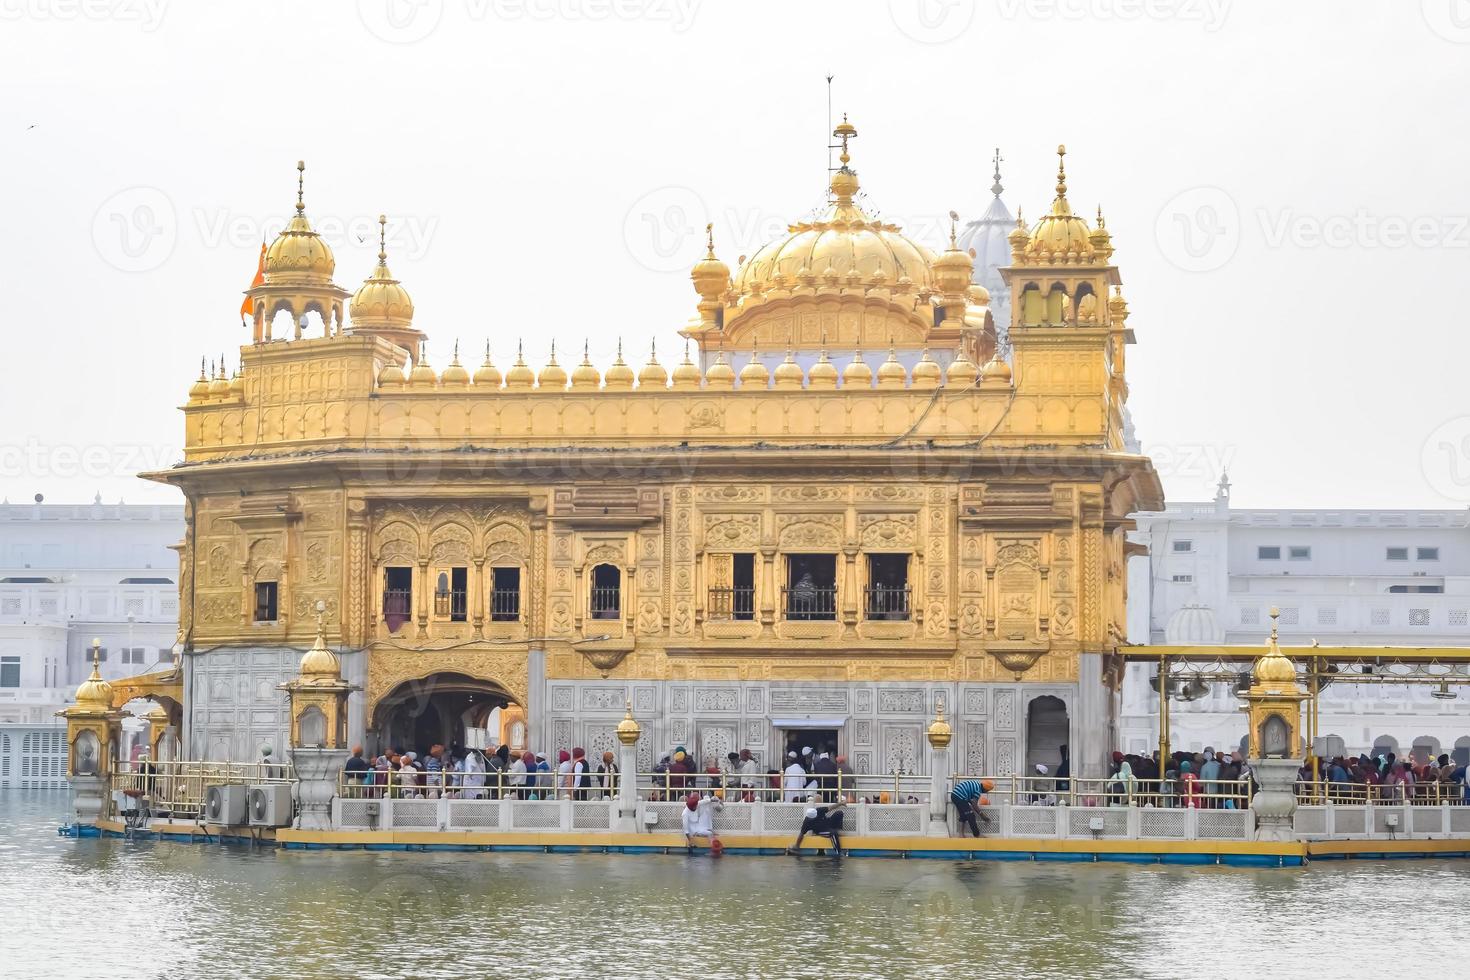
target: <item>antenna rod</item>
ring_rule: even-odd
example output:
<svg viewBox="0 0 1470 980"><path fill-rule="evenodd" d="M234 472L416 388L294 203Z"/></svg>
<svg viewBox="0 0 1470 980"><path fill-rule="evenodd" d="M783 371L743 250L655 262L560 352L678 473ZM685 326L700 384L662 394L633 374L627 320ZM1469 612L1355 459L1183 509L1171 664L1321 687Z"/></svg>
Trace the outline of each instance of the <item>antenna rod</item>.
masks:
<svg viewBox="0 0 1470 980"><path fill-rule="evenodd" d="M828 153L827 158L827 172L829 183L833 169L832 164L832 139L831 135L833 131L832 114L832 82L835 75L828 73L826 77L827 89L827 126L825 138ZM830 185L828 195L830 199Z"/></svg>

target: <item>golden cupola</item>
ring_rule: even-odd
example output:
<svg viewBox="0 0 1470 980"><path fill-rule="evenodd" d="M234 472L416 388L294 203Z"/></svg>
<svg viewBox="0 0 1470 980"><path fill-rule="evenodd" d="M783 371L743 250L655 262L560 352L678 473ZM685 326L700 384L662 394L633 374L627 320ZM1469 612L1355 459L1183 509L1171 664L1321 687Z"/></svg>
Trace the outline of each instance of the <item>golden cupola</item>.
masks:
<svg viewBox="0 0 1470 980"><path fill-rule="evenodd" d="M591 362L588 342L584 341L584 356L582 362L576 366L571 374L570 381L573 390L596 390L601 386L602 378L597 368Z"/></svg>
<svg viewBox="0 0 1470 980"><path fill-rule="evenodd" d="M619 339L615 361L609 368L604 377L605 387L609 390L632 390L635 376L631 367L624 361L621 341Z"/></svg>
<svg viewBox="0 0 1470 980"><path fill-rule="evenodd" d="M107 710L112 707L113 688L109 682L102 678L99 671L100 649L100 640L93 640L93 660L91 673L76 690L74 701L78 707Z"/></svg>
<svg viewBox="0 0 1470 980"><path fill-rule="evenodd" d="M640 389L662 389L667 387L669 382L669 375L667 371L657 360L656 347L656 341L651 346L649 360L638 373L637 382ZM695 367L694 374L694 384L698 385L698 373ZM690 367L694 367L691 362Z"/></svg>
<svg viewBox="0 0 1470 980"><path fill-rule="evenodd" d="M757 351L753 349L748 362L741 370L739 374L741 388L751 388L764 389L768 387L770 378L768 370L761 360Z"/></svg>
<svg viewBox="0 0 1470 980"><path fill-rule="evenodd" d="M191 386L189 390L189 397L191 401L200 401L208 397L210 392L210 379L206 372L205 359L201 357L199 378Z"/></svg>
<svg viewBox="0 0 1470 980"><path fill-rule="evenodd" d="M686 340L683 359L675 368L672 375L672 386L676 389L685 390L700 388L701 374L699 368L690 358L688 344Z"/></svg>
<svg viewBox="0 0 1470 980"><path fill-rule="evenodd" d="M227 377L223 355L222 354L217 367L209 384L208 393L210 398L223 398L229 394L229 382Z"/></svg>
<svg viewBox="0 0 1470 980"><path fill-rule="evenodd" d="M568 383L567 373L559 364L556 359L555 343L553 340L550 350L550 359L537 376L537 387L544 391L560 391L566 388Z"/></svg>
<svg viewBox="0 0 1470 980"><path fill-rule="evenodd" d="M863 357L861 349L855 352L852 360L843 370L842 375L843 387L860 387L867 388L872 386L873 378L872 370Z"/></svg>
<svg viewBox="0 0 1470 980"><path fill-rule="evenodd" d="M445 387L458 388L467 387L470 382L470 375L460 362L458 352L458 341L454 344L451 362L440 375L440 384Z"/></svg>
<svg viewBox="0 0 1470 980"><path fill-rule="evenodd" d="M473 383L476 388L483 388L492 390L500 388L502 381L502 375L491 359L490 343L486 341L484 361L477 369L473 376Z"/></svg>
<svg viewBox="0 0 1470 980"><path fill-rule="evenodd" d="M420 388L431 388L437 385L438 377L428 362L425 343L420 343L419 355L408 377L410 385Z"/></svg>
<svg viewBox="0 0 1470 980"><path fill-rule="evenodd" d="M1024 260L1017 264L1091 264L1097 258L1091 230L1085 220L1073 213L1066 195L1067 188L1064 162L1066 147L1058 145L1059 164L1055 197L1050 210L1029 233L1022 253Z"/></svg>
<svg viewBox="0 0 1470 980"><path fill-rule="evenodd" d="M378 335L410 351L416 350L423 337L422 333L413 327L414 306L410 296L399 280L395 279L386 263L386 215L380 215L380 248L377 266L352 297L349 307L353 333Z"/></svg>
<svg viewBox="0 0 1470 980"><path fill-rule="evenodd" d="M839 372L831 360L825 345L821 350L817 361L813 364L808 373L808 386L813 389L832 390L838 386Z"/></svg>
<svg viewBox="0 0 1470 980"><path fill-rule="evenodd" d="M304 195L304 161L298 161L298 197L294 216L267 249L265 258L264 283L270 285L315 283L326 285L331 284L335 268L335 258L331 248L314 229L305 214Z"/></svg>
<svg viewBox="0 0 1470 980"><path fill-rule="evenodd" d="M523 350L520 342L518 340L516 361L505 375L505 382L507 390L525 390L534 387L535 375L524 360Z"/></svg>
<svg viewBox="0 0 1470 980"><path fill-rule="evenodd" d="M851 164L850 142L858 132L845 118L832 134L841 143L840 166L830 175L828 204L814 218L788 225L785 235L764 245L742 261L732 280L719 279L723 265L714 266L713 248L692 274L700 296L699 317L683 332L709 351L716 339L725 349L750 350L754 345L789 344L799 351L818 351L821 331L792 324L834 323L831 343L838 351L851 352L865 339L895 337L905 350L916 350L925 343L935 322L933 306L941 291L935 281L935 252L905 235L900 227L869 214L861 201L859 176Z"/></svg>

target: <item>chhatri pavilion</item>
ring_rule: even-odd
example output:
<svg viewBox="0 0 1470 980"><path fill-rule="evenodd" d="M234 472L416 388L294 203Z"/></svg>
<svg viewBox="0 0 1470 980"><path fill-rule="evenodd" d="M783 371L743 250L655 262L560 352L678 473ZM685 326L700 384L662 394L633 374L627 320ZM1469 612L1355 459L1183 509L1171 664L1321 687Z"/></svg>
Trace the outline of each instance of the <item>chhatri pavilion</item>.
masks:
<svg viewBox="0 0 1470 980"><path fill-rule="evenodd" d="M575 355L533 367L524 357L432 366L407 288L390 272L386 250L355 294L337 284L334 252L313 228L299 187L294 217L266 251L261 279L247 293L253 332L234 377L203 372L187 394L184 461L149 477L178 487L186 498L187 534L180 546L181 756L245 761L291 742L287 689L311 682L302 660L325 622L324 680L346 688L346 739L374 747L461 743L470 728L539 751L612 749L626 709L641 721L640 770L679 744L704 761L746 747L769 766L794 745L818 746L845 755L855 773L922 772L925 730L940 706L952 723L957 767L1001 775L1039 762L1055 766L1066 743L1077 775L1104 772L1122 676L1128 514L1162 507L1162 490L1149 460L1125 448L1127 313L1108 229L1074 214L1060 164L1054 201L1038 222L1002 230L975 222L938 253L864 210L844 119L826 208L731 269L711 242L690 262L696 309L672 364L623 352L605 370ZM984 276L999 276L1009 301L1006 322L996 324L973 242L991 252Z"/></svg>

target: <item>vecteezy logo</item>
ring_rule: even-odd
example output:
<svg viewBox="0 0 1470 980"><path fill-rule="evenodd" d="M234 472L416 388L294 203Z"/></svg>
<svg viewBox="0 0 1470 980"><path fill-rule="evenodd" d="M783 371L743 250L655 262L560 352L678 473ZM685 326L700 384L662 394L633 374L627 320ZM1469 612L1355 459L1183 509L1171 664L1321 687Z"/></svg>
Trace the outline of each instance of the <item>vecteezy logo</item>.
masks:
<svg viewBox="0 0 1470 980"><path fill-rule="evenodd" d="M974 19L976 0L889 0L890 16L901 33L920 43L939 44L954 40L967 30Z"/></svg>
<svg viewBox="0 0 1470 980"><path fill-rule="evenodd" d="M94 246L101 257L116 269L126 272L143 272L158 268L170 257L177 243L178 224L174 205L168 196L156 188L139 186L121 190L103 202L94 215L92 231Z"/></svg>
<svg viewBox="0 0 1470 980"><path fill-rule="evenodd" d="M358 0L358 17L370 33L387 43L406 44L418 42L429 36L437 27L443 15L443 0Z"/></svg>
<svg viewBox="0 0 1470 980"><path fill-rule="evenodd" d="M1439 425L1426 439L1421 449L1421 468L1426 480L1435 491L1448 499L1461 503L1470 503L1470 416L1459 416Z"/></svg>
<svg viewBox="0 0 1470 980"><path fill-rule="evenodd" d="M1421 13L1426 23L1435 34L1444 39L1453 43L1470 43L1470 0L1421 0Z"/></svg>
<svg viewBox="0 0 1470 980"><path fill-rule="evenodd" d="M934 872L917 877L898 892L890 906L889 922L897 937L906 942L923 941L938 941L970 930L973 925L976 900L969 889L951 872Z"/></svg>
<svg viewBox="0 0 1470 980"><path fill-rule="evenodd" d="M1229 194L1217 187L1203 186L1181 192L1163 206L1156 221L1156 241L1165 258L1180 269L1191 272L1206 272L1222 268L1233 256L1240 242L1241 226L1238 208Z"/></svg>
<svg viewBox="0 0 1470 980"><path fill-rule="evenodd" d="M671 272L685 270L701 258L696 253L695 244L703 238L708 212L702 199L689 188L668 186L647 193L634 202L625 217L624 228L625 244L635 260L653 272Z"/></svg>

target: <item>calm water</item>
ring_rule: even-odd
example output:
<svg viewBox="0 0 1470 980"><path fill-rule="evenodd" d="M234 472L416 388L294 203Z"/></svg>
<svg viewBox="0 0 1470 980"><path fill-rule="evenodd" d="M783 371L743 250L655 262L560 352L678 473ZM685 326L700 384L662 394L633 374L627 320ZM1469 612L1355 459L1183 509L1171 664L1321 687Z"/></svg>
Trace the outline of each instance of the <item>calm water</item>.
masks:
<svg viewBox="0 0 1470 980"><path fill-rule="evenodd" d="M1260 977L1262 946L1280 949L1288 976L1464 976L1466 960L1460 922L1470 902L1470 862L1398 862L1316 866L1309 870L1202 869L869 859L443 854L306 853L56 837L66 794L0 791L0 974L19 977L455 977L470 976L733 977L953 977L959 974L1096 977ZM1386 923L1410 927L1402 942L1381 941Z"/></svg>

